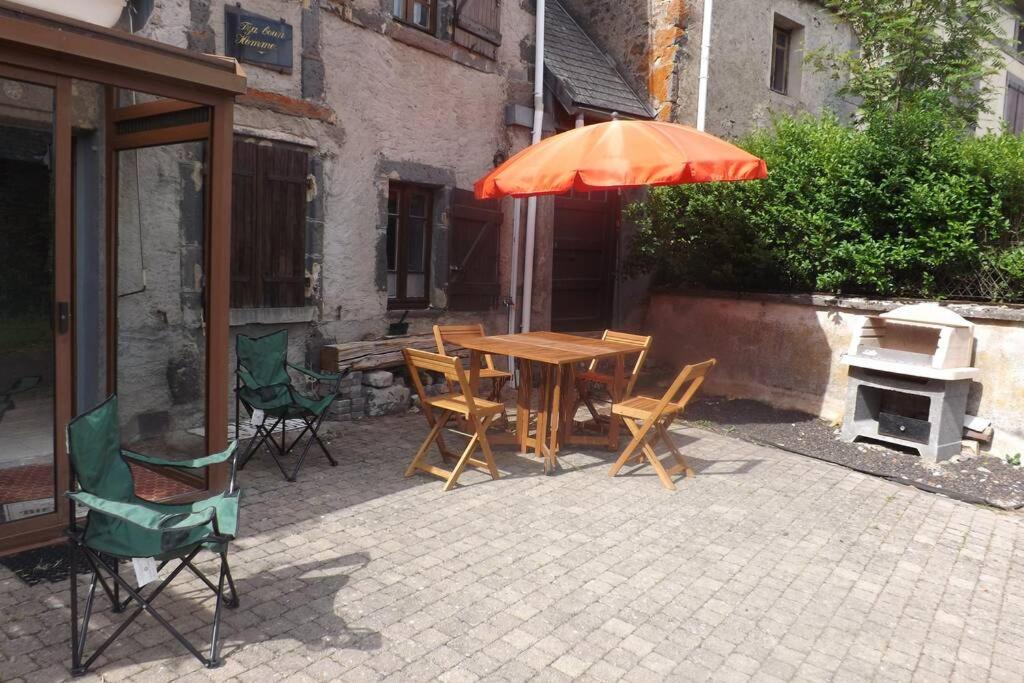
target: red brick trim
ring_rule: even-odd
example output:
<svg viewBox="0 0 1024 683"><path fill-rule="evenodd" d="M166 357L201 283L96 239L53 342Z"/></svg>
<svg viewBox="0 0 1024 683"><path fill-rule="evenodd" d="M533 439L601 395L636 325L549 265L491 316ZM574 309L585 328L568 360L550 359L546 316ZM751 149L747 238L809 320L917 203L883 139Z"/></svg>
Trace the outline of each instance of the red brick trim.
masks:
<svg viewBox="0 0 1024 683"><path fill-rule="evenodd" d="M318 120L333 124L336 120L335 114L332 109L301 99L291 97L277 93L249 88L245 94L237 97L236 101L239 105L265 109L288 115Z"/></svg>

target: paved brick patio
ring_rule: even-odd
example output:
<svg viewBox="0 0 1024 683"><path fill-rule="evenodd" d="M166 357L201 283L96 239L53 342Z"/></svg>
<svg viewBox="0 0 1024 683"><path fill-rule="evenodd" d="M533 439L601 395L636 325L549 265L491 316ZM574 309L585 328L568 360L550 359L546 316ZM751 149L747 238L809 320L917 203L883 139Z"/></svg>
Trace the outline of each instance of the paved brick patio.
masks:
<svg viewBox="0 0 1024 683"><path fill-rule="evenodd" d="M805 458L694 430L679 430L676 437L700 473L673 493L662 490L649 467L608 479L609 453L568 453L558 476L543 477L538 463L512 454L500 455L501 481L467 472L458 491L443 495L440 481L424 476L404 480L401 473L426 427L420 416L345 423L335 450L343 464L332 470L318 457L306 465L297 484L285 483L271 462L255 460L242 476L246 505L232 563L243 607L225 615L223 668L206 672L145 615L99 663L90 679L117 680L446 680L803 680L1022 680L1024 666L1024 518L963 504ZM28 587L0 568L0 679L53 681L67 678L67 584ZM167 591L178 626L205 641L213 607L194 580ZM94 623L112 623L103 612Z"/></svg>

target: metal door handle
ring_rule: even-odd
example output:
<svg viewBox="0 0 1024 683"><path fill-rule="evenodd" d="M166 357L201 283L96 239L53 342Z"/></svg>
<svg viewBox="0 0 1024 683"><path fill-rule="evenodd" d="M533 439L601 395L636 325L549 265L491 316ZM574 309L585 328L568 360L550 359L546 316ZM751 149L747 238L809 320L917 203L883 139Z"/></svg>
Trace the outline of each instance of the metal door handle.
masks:
<svg viewBox="0 0 1024 683"><path fill-rule="evenodd" d="M57 302L57 328L58 334L65 334L69 331L70 315L70 308L68 302Z"/></svg>

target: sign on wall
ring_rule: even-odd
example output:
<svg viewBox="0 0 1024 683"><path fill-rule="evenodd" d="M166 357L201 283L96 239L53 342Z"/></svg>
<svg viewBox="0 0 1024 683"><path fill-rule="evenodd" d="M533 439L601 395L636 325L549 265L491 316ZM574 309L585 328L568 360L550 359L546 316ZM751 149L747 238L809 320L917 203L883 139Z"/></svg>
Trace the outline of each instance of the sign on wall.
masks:
<svg viewBox="0 0 1024 683"><path fill-rule="evenodd" d="M283 20L272 19L244 11L240 6L225 6L225 53L241 61L288 73L292 72L292 26Z"/></svg>

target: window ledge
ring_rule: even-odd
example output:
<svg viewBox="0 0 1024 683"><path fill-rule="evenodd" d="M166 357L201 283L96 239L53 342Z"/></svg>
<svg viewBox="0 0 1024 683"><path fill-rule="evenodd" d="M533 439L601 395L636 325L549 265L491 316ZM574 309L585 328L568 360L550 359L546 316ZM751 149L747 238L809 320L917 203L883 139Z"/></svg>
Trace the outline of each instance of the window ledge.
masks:
<svg viewBox="0 0 1024 683"><path fill-rule="evenodd" d="M403 314L407 313L407 318L412 319L435 318L447 313L445 309L432 307L414 308L405 309L400 307L387 310L386 317L389 320L398 320L402 318Z"/></svg>
<svg viewBox="0 0 1024 683"><path fill-rule="evenodd" d="M475 54L469 50L454 43L440 39L422 30L393 19L386 24L384 32L396 41L431 53L451 60L461 65L486 73L495 73L496 69L494 61L483 56Z"/></svg>
<svg viewBox="0 0 1024 683"><path fill-rule="evenodd" d="M311 322L317 319L318 311L317 307L285 307L281 308L235 308L230 310L230 327L254 324L273 325L289 324Z"/></svg>

